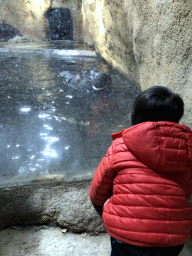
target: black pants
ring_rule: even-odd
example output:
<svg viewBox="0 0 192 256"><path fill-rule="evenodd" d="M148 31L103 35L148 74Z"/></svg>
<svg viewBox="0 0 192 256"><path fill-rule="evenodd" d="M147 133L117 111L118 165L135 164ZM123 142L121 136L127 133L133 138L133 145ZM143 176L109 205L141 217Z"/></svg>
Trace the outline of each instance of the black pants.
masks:
<svg viewBox="0 0 192 256"><path fill-rule="evenodd" d="M165 255L172 256L178 256L179 254L182 250L184 245L175 246L171 247L139 247L127 244L128 243L122 243L111 237L111 246L112 250L111 252L111 256L167 256Z"/></svg>

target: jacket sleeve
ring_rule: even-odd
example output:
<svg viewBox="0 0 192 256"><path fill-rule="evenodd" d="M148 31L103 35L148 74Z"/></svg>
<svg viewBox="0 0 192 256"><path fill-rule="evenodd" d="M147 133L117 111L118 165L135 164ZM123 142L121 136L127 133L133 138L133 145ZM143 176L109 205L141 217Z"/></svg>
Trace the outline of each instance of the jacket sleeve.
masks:
<svg viewBox="0 0 192 256"><path fill-rule="evenodd" d="M94 176L90 189L90 194L89 192L90 198L90 199L94 205L101 206L103 206L105 202L112 194L113 182L114 176L114 172L112 169L112 144L109 148L106 155L105 156L102 160L97 169L94 175Z"/></svg>

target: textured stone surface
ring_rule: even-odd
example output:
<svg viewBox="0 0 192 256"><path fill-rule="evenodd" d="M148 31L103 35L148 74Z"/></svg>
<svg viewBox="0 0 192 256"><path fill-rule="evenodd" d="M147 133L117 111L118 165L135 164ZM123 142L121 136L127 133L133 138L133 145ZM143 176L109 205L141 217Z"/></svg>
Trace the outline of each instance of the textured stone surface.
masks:
<svg viewBox="0 0 192 256"><path fill-rule="evenodd" d="M88 256L109 256L111 251L110 238L108 234L101 234L97 236L91 236L85 233L79 234L73 234L69 232L65 233L61 232L64 231L59 227L37 226L30 226L23 228L16 226L0 231L0 256L16 256L14 255L24 256L83 256L81 255ZM192 239L188 240L179 256L192 256Z"/></svg>
<svg viewBox="0 0 192 256"><path fill-rule="evenodd" d="M180 93L184 100L186 107L185 116L181 121L192 128L191 99L192 92L191 85L192 71L191 64L192 50L191 46L192 40L192 25L191 21L192 17L191 7L192 1L172 0L146 0L135 1L131 0L83 0L83 8L82 8L84 27L90 33L97 48L102 57L103 57L115 67L127 75L130 80L135 84L140 85L142 90L154 85L161 85L169 87L175 92Z"/></svg>
<svg viewBox="0 0 192 256"><path fill-rule="evenodd" d="M19 225L21 226L46 224L59 226L73 232L90 232L96 234L101 232L105 232L105 229L100 218L93 207L89 197L89 189L92 182L70 183L63 183L41 184L36 184L11 188L0 189L0 229L10 226Z"/></svg>
<svg viewBox="0 0 192 256"><path fill-rule="evenodd" d="M110 238L108 234L103 234L96 236L91 236L85 233L79 234L73 234L69 232L65 233L62 233L62 229L58 227L38 226L29 226L23 229L19 229L19 227L15 227L9 228L0 232L0 256L61 256L99 256L106 256L110 255Z"/></svg>
<svg viewBox="0 0 192 256"><path fill-rule="evenodd" d="M83 40L82 35L81 6L81 0L62 0L64 1L59 0L55 1L51 0L42 0L40 1L36 0L32 1L24 0L14 0L16 1L9 0L0 2L1 9L0 16L0 21L3 21L17 28L25 38L33 39L38 40L42 40L46 39L46 35L48 28L48 24L46 19L44 16L45 13L50 7L55 8L70 8L73 18L74 32L74 40L81 41Z"/></svg>
<svg viewBox="0 0 192 256"><path fill-rule="evenodd" d="M28 225L43 225L58 226L69 231L79 233L86 232L92 234L97 234L106 232L102 220L95 210L89 198L89 189L92 181L86 181L66 183L59 181L46 181L46 183L35 183L30 185L5 188L0 188L0 229L4 229L11 226L22 226L24 227Z"/></svg>

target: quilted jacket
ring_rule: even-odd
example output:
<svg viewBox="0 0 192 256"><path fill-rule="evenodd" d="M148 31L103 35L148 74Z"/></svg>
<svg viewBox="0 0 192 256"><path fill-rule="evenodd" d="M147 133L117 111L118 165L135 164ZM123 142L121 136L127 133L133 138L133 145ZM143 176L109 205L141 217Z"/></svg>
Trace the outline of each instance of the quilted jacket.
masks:
<svg viewBox="0 0 192 256"><path fill-rule="evenodd" d="M123 130L118 133L112 134L113 141L107 152L106 156L102 160L95 173L90 190L90 198L93 204L100 206L104 205L103 210L102 219L109 234L116 239L129 244L142 247L168 247L183 244L190 238L192 227L192 209L188 200L192 194L192 131L186 125L170 122L159 121L161 122L144 122Z"/></svg>

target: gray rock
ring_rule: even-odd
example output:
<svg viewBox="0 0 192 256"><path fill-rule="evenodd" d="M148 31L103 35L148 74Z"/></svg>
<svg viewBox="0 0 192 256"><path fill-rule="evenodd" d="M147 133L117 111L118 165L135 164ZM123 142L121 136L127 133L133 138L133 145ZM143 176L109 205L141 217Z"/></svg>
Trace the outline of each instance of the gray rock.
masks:
<svg viewBox="0 0 192 256"><path fill-rule="evenodd" d="M91 182L82 182L70 183L60 182L59 184L55 183L41 184L33 184L25 186L12 187L9 190L5 189L0 189L0 206L1 210L0 215L0 229L12 226L13 229L22 230L17 226L37 225L41 226L47 224L53 226L59 226L69 231L78 232L87 232L97 234L102 232L106 232L101 219L96 212L89 198L89 190Z"/></svg>

